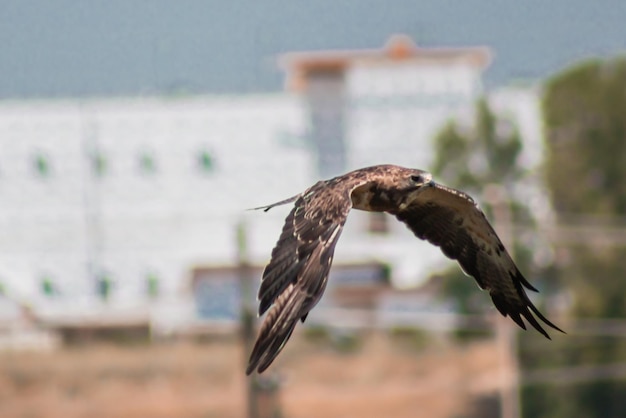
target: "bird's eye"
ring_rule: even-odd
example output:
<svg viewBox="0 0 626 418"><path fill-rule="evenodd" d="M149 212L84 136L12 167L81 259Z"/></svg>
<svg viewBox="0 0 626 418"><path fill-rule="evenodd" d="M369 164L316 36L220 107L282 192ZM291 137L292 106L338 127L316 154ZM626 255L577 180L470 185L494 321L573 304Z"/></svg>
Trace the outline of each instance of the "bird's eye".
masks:
<svg viewBox="0 0 626 418"><path fill-rule="evenodd" d="M412 181L418 183L422 183L423 181L423 177L420 175L413 175L410 177Z"/></svg>

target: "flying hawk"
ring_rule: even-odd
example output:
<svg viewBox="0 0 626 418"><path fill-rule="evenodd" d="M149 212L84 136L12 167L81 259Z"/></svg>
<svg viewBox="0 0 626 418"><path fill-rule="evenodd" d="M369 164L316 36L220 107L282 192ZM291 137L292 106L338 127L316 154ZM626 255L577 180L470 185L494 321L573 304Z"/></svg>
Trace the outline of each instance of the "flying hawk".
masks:
<svg viewBox="0 0 626 418"><path fill-rule="evenodd" d="M464 272L476 280L480 288L488 290L495 306L503 316L508 316L522 328L526 329L523 318L548 339L550 338L533 314L550 327L563 332L539 312L529 299L524 288L537 291L522 275L484 214L471 197L462 192L436 183L429 172L390 165L381 165L361 169L324 181L320 181L302 193L288 199L256 209L268 210L275 206L296 202L288 215L281 234L264 271L258 295L260 316L269 310L263 322L250 357L246 373L250 374L256 369L260 374L271 364L289 339L298 321L304 322L309 312L319 301L325 289L335 247L350 209L390 213L408 226L417 237L438 246L447 257L457 260Z"/></svg>

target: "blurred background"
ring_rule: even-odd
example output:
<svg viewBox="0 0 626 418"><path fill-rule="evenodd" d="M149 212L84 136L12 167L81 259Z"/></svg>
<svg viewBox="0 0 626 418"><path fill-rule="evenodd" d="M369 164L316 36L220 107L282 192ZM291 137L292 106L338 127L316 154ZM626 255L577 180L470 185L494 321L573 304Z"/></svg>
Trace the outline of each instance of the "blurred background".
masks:
<svg viewBox="0 0 626 418"><path fill-rule="evenodd" d="M107 1L0 1L0 410L1 417L455 417L626 417L626 182L626 5L620 0L493 3L478 1L315 1ZM266 374L247 378L243 372L255 330L255 297L262 269L281 230L287 206L266 213L246 210L295 195L318 180L381 162L431 170L440 182L469 191L480 203L527 278L541 293L529 295L542 312L568 333L551 332L552 342L532 330L525 332L498 316L488 296L434 247L417 239L401 224L385 214L352 212L338 246L327 294Z"/></svg>

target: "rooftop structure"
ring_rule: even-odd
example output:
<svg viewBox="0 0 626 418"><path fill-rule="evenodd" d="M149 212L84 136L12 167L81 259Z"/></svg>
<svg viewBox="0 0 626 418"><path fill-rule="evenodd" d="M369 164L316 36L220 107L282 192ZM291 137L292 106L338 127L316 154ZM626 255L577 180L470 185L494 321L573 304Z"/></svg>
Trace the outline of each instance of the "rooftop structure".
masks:
<svg viewBox="0 0 626 418"><path fill-rule="evenodd" d="M482 74L491 62L491 52L485 47L441 48L420 48L407 36L395 35L380 49L297 52L284 54L278 61L286 73L286 87L302 94L308 110L310 147L316 151L318 174L324 178L355 168L382 163L391 163L426 168L431 160L431 137L446 119L470 105L482 94Z"/></svg>

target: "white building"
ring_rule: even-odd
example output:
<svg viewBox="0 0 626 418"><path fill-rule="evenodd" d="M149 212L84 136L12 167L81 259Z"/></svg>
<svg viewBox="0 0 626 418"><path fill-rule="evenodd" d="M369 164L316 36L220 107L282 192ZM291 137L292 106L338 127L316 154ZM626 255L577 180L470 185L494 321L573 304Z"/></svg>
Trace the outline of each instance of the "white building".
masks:
<svg viewBox="0 0 626 418"><path fill-rule="evenodd" d="M158 98L3 102L0 107L0 280L8 293L20 299L30 300L40 294L45 280L53 281L57 293L74 297L93 293L96 288L95 277L106 276L113 281L115 299L132 298L144 293L148 275L158 276L165 292L178 292L195 265L235 263L234 225L247 215L244 209L297 193L309 183L311 176L307 151L289 145L290 138L303 130L302 111L293 98L285 95L266 96L199 98L172 100ZM273 238L259 241L271 247ZM278 222L271 230L281 228Z"/></svg>
<svg viewBox="0 0 626 418"><path fill-rule="evenodd" d="M300 192L324 175L373 164L394 163L427 169L432 157L432 136L448 118L469 107L482 92L481 73L490 60L486 48L450 49L420 49L404 38L397 38L381 50L286 54L282 62L287 67L289 85L304 93L300 98L287 94L177 98L119 98L80 100L0 101L0 282L10 297L39 305L51 299L66 310L76 305L93 303L98 279L107 278L113 283L110 304L131 305L147 300L147 282L157 277L162 295L183 295L188 289L193 268L234 266L237 258L236 225L242 221L248 226L250 258L259 267L267 261L289 208L279 207L265 213L245 209L275 202ZM390 266L394 283L402 287L425 280L431 270L448 262L438 249L417 239L399 222L389 222L384 233L373 233L370 214L355 211L350 217L336 251L335 264L379 262Z"/></svg>

